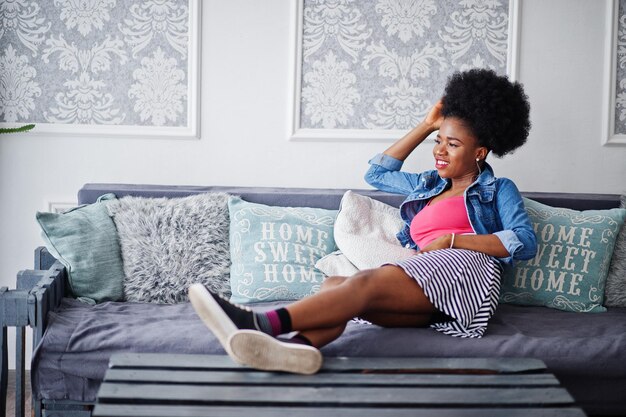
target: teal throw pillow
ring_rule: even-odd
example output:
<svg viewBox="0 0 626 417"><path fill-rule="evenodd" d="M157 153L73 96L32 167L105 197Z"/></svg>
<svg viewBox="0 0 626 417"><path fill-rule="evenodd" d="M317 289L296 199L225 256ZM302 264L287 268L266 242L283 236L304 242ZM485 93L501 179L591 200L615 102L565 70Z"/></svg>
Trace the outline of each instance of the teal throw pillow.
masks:
<svg viewBox="0 0 626 417"><path fill-rule="evenodd" d="M571 209L551 207L529 199L524 198L525 207L534 228L538 244L538 252L534 259L518 263L516 267L506 272L503 278L500 302L524 305L538 305L567 311L584 312L602 312L607 310L603 306L605 284L616 238L626 216L626 210L622 209L577 211Z"/></svg>
<svg viewBox="0 0 626 417"><path fill-rule="evenodd" d="M78 207L61 214L57 213L37 212L36 218L42 229L42 236L49 252L63 264L67 269L70 288L74 296L86 302L95 303L106 301L115 301L123 299L123 281L124 277L123 266L116 228L108 213L105 199L115 198L111 193L101 197L96 203Z"/></svg>
<svg viewBox="0 0 626 417"><path fill-rule="evenodd" d="M312 208L270 206L247 202L238 197L230 197L229 202L230 226L231 278L232 302L241 304L268 301L293 301L318 292L324 277L323 273L315 268L316 261L336 250L333 234L333 226L338 211Z"/></svg>

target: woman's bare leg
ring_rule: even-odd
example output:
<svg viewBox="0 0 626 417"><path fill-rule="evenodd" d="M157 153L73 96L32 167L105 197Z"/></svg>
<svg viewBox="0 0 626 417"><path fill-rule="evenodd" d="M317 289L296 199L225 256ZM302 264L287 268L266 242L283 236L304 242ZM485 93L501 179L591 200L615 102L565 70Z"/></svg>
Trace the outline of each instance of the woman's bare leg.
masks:
<svg viewBox="0 0 626 417"><path fill-rule="evenodd" d="M320 347L339 337L344 330L347 322L356 316L369 317L382 324L412 326L417 325L416 316L430 315L435 309L417 283L400 268L395 266L387 266L361 272L350 278L330 278L323 291L278 310L268 312L287 324L286 328L272 330L272 333L256 330L251 327L240 327L231 320L235 317L243 323L252 318L253 325L257 317L211 294L199 284L190 289L190 299L197 304L201 316L209 328L220 337L220 332L228 337L220 341L231 358L239 363L263 370L277 370L308 374L318 372L323 360L320 351L311 346L277 341L271 334L286 329L301 331L316 347ZM222 326L228 322L233 326Z"/></svg>
<svg viewBox="0 0 626 417"><path fill-rule="evenodd" d="M343 332L348 321L355 317L361 317L381 326L392 327L412 327L426 324L434 308L414 279L408 276L401 268L394 266L387 266L360 272L351 277L330 277L326 279L319 293L289 305L286 308L291 324L288 331L297 330L316 347L324 346L339 337ZM248 313L208 293L205 288L199 285L189 290L191 295L195 296L198 306L194 306L204 316L213 318L207 325L215 332L223 330L220 323L228 320L213 320L214 316L224 315L233 320L236 316L239 329L257 329L253 313ZM224 308L230 311L230 316L225 312Z"/></svg>
<svg viewBox="0 0 626 417"><path fill-rule="evenodd" d="M423 327L428 325L431 321L432 314L409 314L387 313L366 313L359 317L381 327ZM338 338L344 332L346 325L336 327L303 331L298 333L305 337L315 347L320 348L330 343Z"/></svg>
<svg viewBox="0 0 626 417"><path fill-rule="evenodd" d="M330 343L338 338L344 331L346 327L345 325L331 328L326 328L299 332L299 336L300 335L304 336L307 340L311 342L313 347L320 348Z"/></svg>
<svg viewBox="0 0 626 417"><path fill-rule="evenodd" d="M337 339L343 332L345 330L346 324L334 327L310 330L299 332L299 334L305 337L315 347L320 348ZM323 293L344 283L349 278L344 276L332 276L325 279L319 293Z"/></svg>
<svg viewBox="0 0 626 417"><path fill-rule="evenodd" d="M435 309L424 293L420 286L399 267L389 265L379 268L360 272L349 278L328 278L333 280L329 288L314 295L293 303L286 307L289 312L293 329L299 331L343 328L348 321L355 317L379 314L385 314L384 322L391 324L393 315L399 314L396 325L415 325L412 323L423 323L424 317L419 316L429 316Z"/></svg>

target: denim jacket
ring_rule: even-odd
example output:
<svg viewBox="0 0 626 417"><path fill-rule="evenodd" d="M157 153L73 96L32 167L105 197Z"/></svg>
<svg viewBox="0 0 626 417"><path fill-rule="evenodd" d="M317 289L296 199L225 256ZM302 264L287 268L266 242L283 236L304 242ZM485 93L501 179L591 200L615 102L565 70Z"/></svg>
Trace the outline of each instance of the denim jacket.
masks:
<svg viewBox="0 0 626 417"><path fill-rule="evenodd" d="M484 169L473 184L468 187L464 194L464 199L470 223L476 234L495 234L500 240L511 256L498 259L506 265L513 265L514 260L525 260L534 258L537 248L536 238L520 194L514 183L506 178L495 178L492 167L485 163ZM448 188L450 180L440 178L436 169L418 174L399 171L404 162L385 154L378 154L369 161L370 167L364 178L369 184L382 191L408 195L400 207L400 214L405 223L404 227L397 235L398 241L407 248L419 249L410 236L410 224L414 216L423 209L431 198L440 194Z"/></svg>

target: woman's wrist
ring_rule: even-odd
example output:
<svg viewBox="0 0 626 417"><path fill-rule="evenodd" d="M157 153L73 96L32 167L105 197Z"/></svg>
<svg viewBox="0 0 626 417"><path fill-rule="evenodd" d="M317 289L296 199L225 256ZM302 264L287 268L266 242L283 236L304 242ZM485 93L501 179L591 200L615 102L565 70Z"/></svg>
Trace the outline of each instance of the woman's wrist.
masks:
<svg viewBox="0 0 626 417"><path fill-rule="evenodd" d="M499 258L505 258L511 256L508 251L503 245L500 239L496 235L492 234L477 235L475 234L449 234L447 240L448 248L462 249L485 253L485 254Z"/></svg>
<svg viewBox="0 0 626 417"><path fill-rule="evenodd" d="M426 136L427 136L434 132L438 130L438 126L437 128L434 124L429 123L425 120L423 120L416 126L416 130L420 130L422 132L426 134Z"/></svg>

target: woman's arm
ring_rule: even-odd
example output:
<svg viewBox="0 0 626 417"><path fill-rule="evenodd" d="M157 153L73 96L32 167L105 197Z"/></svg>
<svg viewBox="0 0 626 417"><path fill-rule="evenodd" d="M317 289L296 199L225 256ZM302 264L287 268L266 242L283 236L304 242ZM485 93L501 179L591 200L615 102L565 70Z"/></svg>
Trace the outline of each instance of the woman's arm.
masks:
<svg viewBox="0 0 626 417"><path fill-rule="evenodd" d="M498 180L501 184L498 188L498 195L496 201L499 215L503 230L494 233L502 242L511 254L511 258L504 261L511 264L513 260L527 260L531 259L536 255L537 249L537 241L533 226L526 211L522 196L514 183L510 180L503 178Z"/></svg>
<svg viewBox="0 0 626 417"><path fill-rule="evenodd" d="M443 118L441 111L443 105L441 99L433 106L424 120L403 137L396 142L386 150L385 149L384 154L391 156L399 160L404 161L413 151L420 144L433 132L439 129Z"/></svg>
<svg viewBox="0 0 626 417"><path fill-rule="evenodd" d="M416 147L425 140L428 135L439 128L443 119L441 115L442 102L440 101L433 106L424 120L417 126L387 149L384 153L377 155L369 161L370 167L364 177L367 183L380 190L388 192L408 195L421 183L422 179L421 174L401 172L403 162Z"/></svg>
<svg viewBox="0 0 626 417"><path fill-rule="evenodd" d="M508 258L510 255L508 251L497 236L493 234L477 235L464 235L454 234L454 241L452 241L453 234L446 234L436 239L419 252L424 252L447 248L466 249L484 253L499 258Z"/></svg>

